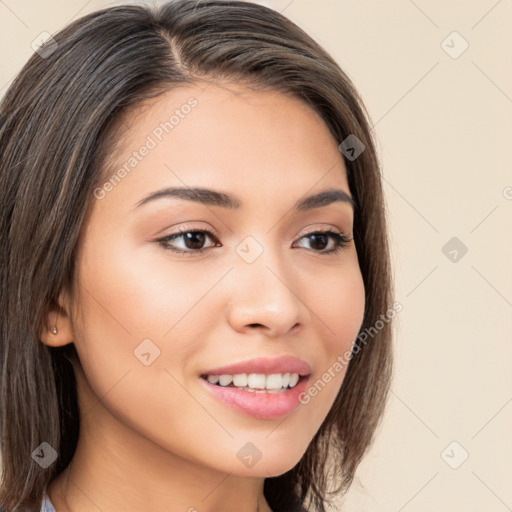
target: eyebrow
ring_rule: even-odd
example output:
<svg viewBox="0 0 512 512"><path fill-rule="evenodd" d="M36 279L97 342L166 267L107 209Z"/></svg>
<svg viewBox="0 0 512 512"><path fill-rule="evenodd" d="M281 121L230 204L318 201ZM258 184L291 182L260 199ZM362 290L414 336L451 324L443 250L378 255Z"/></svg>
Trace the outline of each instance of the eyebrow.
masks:
<svg viewBox="0 0 512 512"><path fill-rule="evenodd" d="M211 189L198 187L190 188L171 187L152 192L137 203L136 202L135 209L152 201L164 198L175 198L197 202L211 206L216 206L231 209L237 209L241 207L242 203L237 197L227 193ZM348 203L355 210L355 202L351 195L347 194L344 190L340 189L331 188L309 196L302 198L295 203L294 209L299 212L313 209L323 207L336 202Z"/></svg>

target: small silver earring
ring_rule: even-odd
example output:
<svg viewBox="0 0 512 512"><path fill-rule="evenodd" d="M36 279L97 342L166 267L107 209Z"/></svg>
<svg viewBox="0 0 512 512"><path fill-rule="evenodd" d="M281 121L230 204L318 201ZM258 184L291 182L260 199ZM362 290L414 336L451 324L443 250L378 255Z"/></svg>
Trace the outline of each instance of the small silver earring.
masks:
<svg viewBox="0 0 512 512"><path fill-rule="evenodd" d="M54 334L57 334L58 330L56 326L54 326L52 331L53 331Z"/></svg>

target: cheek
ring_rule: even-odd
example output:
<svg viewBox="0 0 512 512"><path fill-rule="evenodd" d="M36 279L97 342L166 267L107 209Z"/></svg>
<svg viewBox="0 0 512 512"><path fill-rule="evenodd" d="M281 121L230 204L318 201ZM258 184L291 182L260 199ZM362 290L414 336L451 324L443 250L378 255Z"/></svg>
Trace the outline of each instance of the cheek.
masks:
<svg viewBox="0 0 512 512"><path fill-rule="evenodd" d="M156 249L149 244L144 247L135 247L127 238L115 240L96 232L80 256L78 278L81 284L78 298L80 305L75 343L86 375L97 393L107 392L130 369L138 370L144 366L144 358L149 359L153 370L165 373L163 380L170 379L165 369L170 369L180 381L187 371L187 362L201 346L201 335L211 318L218 318L217 312L208 307L209 303L203 299L218 279L219 269L207 268L204 264L200 272L190 270L190 262L170 262L163 249ZM160 256L156 251L163 251Z"/></svg>
<svg viewBox="0 0 512 512"><path fill-rule="evenodd" d="M325 338L329 340L327 347L331 357L339 355L352 347L363 321L365 306L365 291L363 279L357 262L351 265L347 265L341 272L332 275L324 286L324 291L316 303L319 311L315 311L323 321L328 334Z"/></svg>
<svg viewBox="0 0 512 512"><path fill-rule="evenodd" d="M351 355L351 351L363 321L365 306L365 289L358 263L351 265L346 265L342 271L334 273L324 283L322 295L316 294L314 314L318 317L318 324L324 334L322 348L318 347L317 356L322 351L321 363L315 370L314 376L311 380L307 389L300 398L301 402L310 415L320 418L324 418L331 408L341 387L347 370Z"/></svg>
<svg viewBox="0 0 512 512"><path fill-rule="evenodd" d="M96 246L93 252L84 254L79 267L80 291L80 310L76 324L75 343L86 382L93 395L91 404L86 403L86 410L97 411L94 404L101 398L101 403L122 423L178 453L186 454L194 421L205 421L204 412L183 387L187 370L187 362L195 348L184 332L187 318L182 319L198 296L183 299L182 292L199 288L199 297L207 291L207 284L190 284L190 278L183 275L183 271L164 277L154 266L150 267L138 257L137 252ZM168 433L173 431L172 440Z"/></svg>
<svg viewBox="0 0 512 512"><path fill-rule="evenodd" d="M158 249L146 242L146 247L136 247L124 239L106 246L98 243L91 244L95 249L85 253L81 262L80 279L89 292L84 298L91 310L90 314L105 326L111 326L118 330L119 328L134 341L149 338L162 338L199 302L216 277L203 268L201 272L187 270L187 262L172 262L165 254L164 249ZM155 258L156 251L162 251L161 257ZM97 307L90 303L91 298Z"/></svg>
<svg viewBox="0 0 512 512"><path fill-rule="evenodd" d="M97 393L104 392L114 385L129 369L142 365L134 352L143 340L151 340L161 350L163 331L169 329L173 320L170 314L165 317L164 302L169 313L172 311L179 299L168 294L163 297L161 288L155 291L154 279L144 265L140 265L133 250L109 238L98 235L85 245L79 261L78 276L80 284L78 298L80 309L76 324L75 343L85 373L90 381L91 386L97 386Z"/></svg>

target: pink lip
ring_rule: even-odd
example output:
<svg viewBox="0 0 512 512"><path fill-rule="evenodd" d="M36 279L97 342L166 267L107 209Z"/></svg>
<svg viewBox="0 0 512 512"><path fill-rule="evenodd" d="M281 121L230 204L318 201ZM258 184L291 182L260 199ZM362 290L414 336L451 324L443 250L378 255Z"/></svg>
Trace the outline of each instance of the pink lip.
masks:
<svg viewBox="0 0 512 512"><path fill-rule="evenodd" d="M210 383L204 378L199 379L208 392L227 405L235 410L259 419L275 419L289 414L300 405L300 393L304 393L307 387L310 377L301 377L299 381L295 387L278 393L258 392L245 391L230 387L224 387Z"/></svg>
<svg viewBox="0 0 512 512"><path fill-rule="evenodd" d="M262 374L293 373L297 373L301 376L310 375L312 371L310 365L306 362L297 358L289 356L283 356L274 359L264 358L256 358L251 360L238 363L205 371L201 375L217 375L228 374L228 375L257 373Z"/></svg>

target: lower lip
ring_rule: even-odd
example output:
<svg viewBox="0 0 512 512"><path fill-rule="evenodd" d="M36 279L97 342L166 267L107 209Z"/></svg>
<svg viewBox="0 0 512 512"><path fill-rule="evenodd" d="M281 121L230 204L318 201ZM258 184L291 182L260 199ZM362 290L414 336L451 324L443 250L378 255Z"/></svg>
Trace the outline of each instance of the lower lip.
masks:
<svg viewBox="0 0 512 512"><path fill-rule="evenodd" d="M309 377L301 378L295 387L277 393L257 392L242 391L235 388L218 386L210 383L202 377L200 379L207 390L224 403L238 411L260 419L275 419L289 414L300 404L299 395L305 391Z"/></svg>

